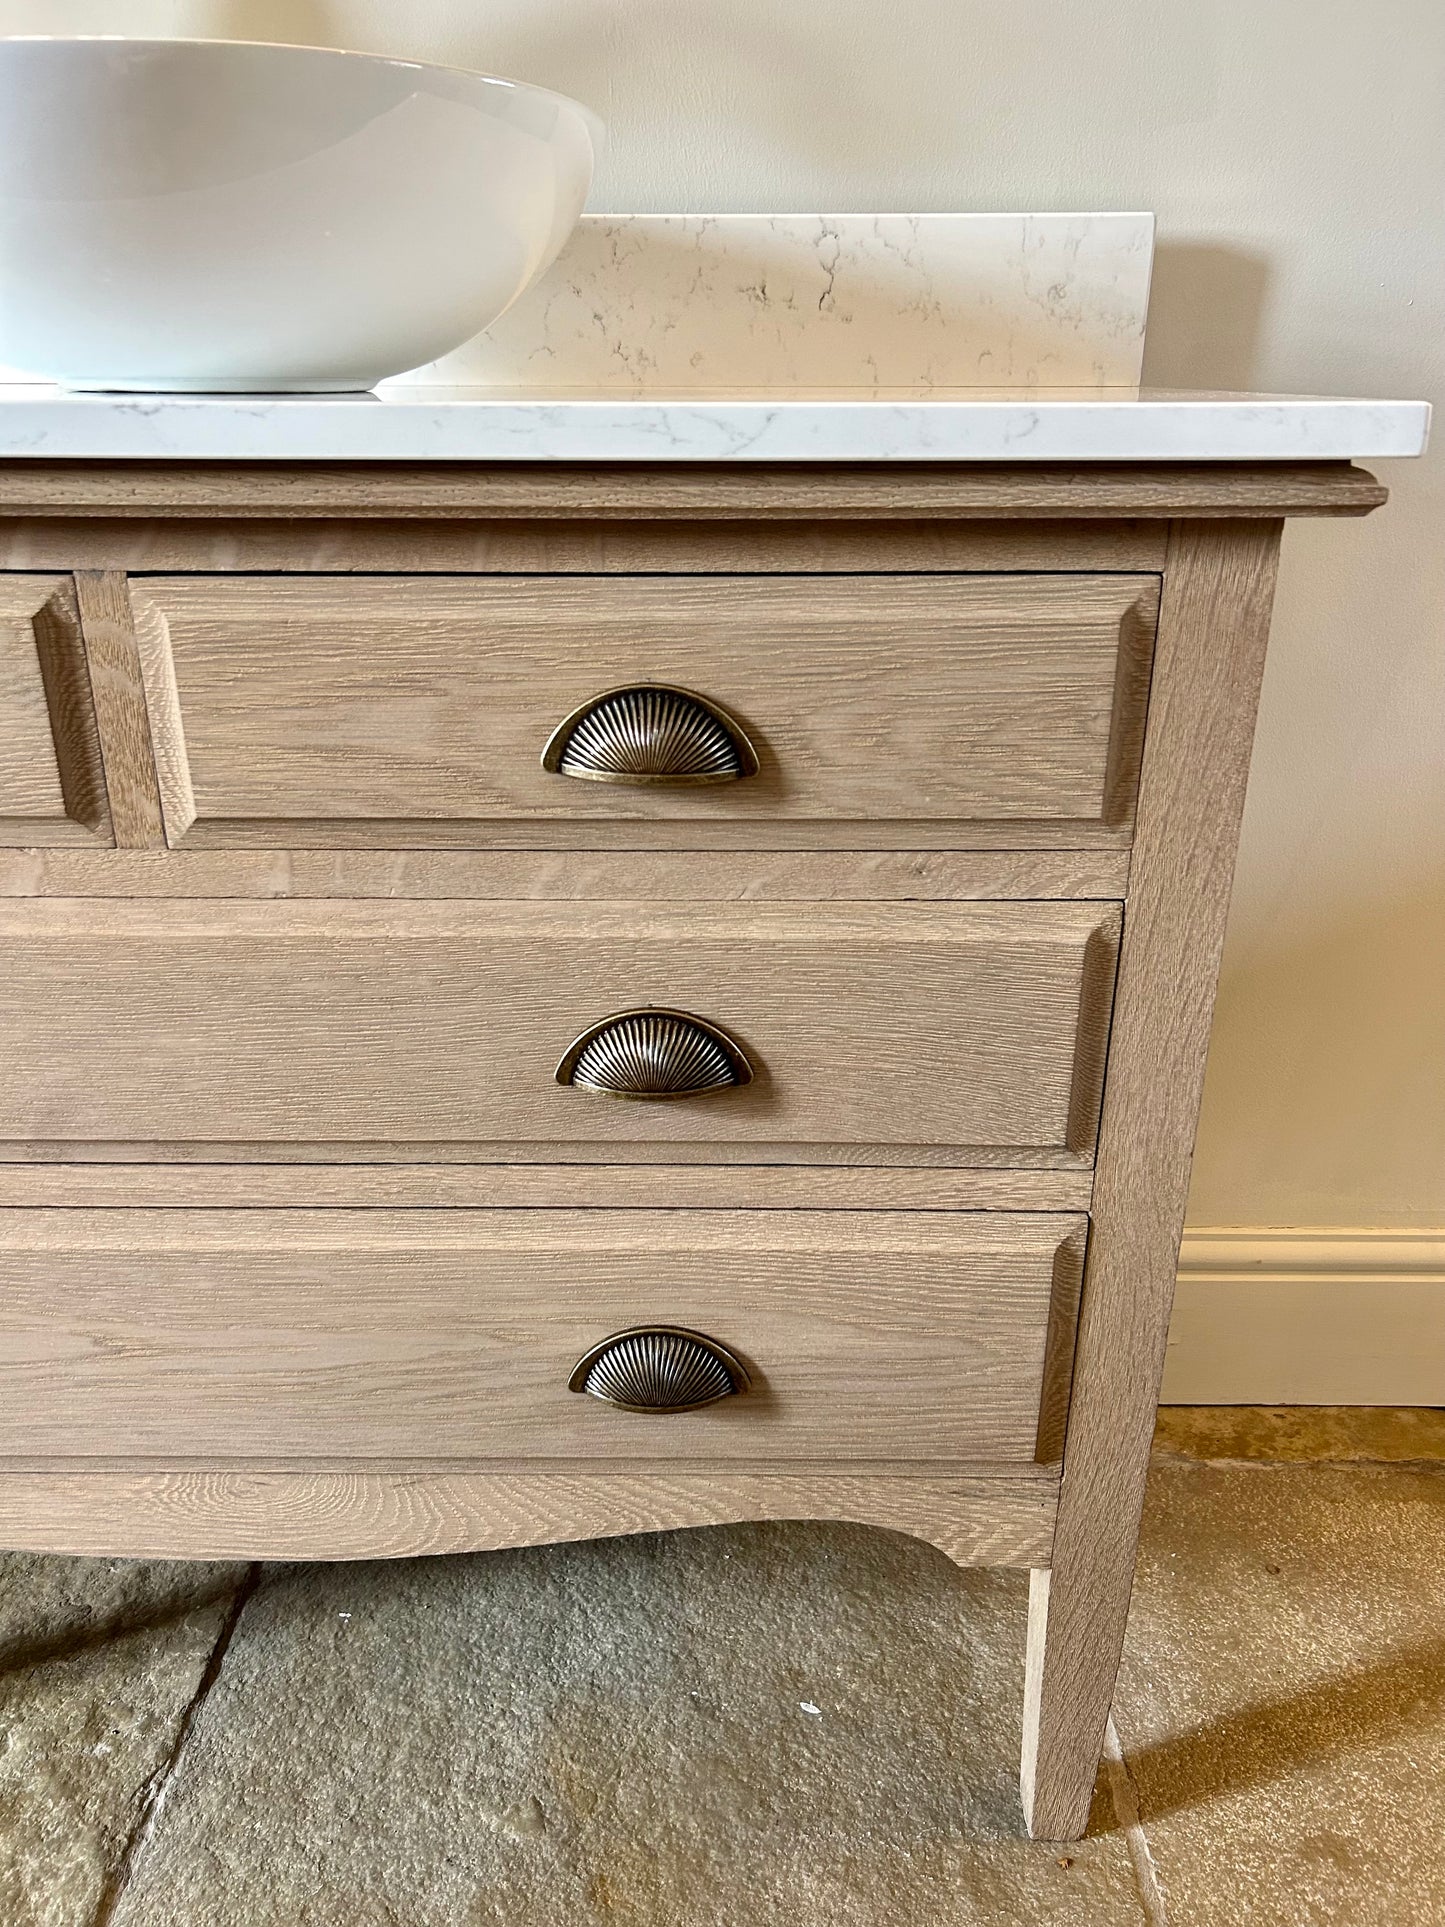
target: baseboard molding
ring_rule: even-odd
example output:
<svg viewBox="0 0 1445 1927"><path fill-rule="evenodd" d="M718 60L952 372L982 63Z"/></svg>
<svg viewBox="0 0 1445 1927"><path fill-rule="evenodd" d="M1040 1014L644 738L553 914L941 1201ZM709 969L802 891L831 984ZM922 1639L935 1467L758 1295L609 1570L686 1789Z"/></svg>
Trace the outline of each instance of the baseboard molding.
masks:
<svg viewBox="0 0 1445 1927"><path fill-rule="evenodd" d="M1168 1404L1292 1404L1445 1405L1445 1230L1203 1228L1185 1233L1161 1400Z"/></svg>

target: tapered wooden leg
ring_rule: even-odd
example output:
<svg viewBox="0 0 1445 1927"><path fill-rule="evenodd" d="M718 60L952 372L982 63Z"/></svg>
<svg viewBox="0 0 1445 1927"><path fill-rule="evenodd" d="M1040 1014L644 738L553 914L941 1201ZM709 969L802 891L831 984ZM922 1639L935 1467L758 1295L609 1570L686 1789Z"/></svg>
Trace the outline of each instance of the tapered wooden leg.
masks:
<svg viewBox="0 0 1445 1927"><path fill-rule="evenodd" d="M1169 543L1097 1156L1093 1206L1051 1569L1032 1579L1021 1786L1026 1820L1034 1837L1067 1840L1084 1832L1123 1642L1208 1040L1272 598L1278 523L1175 523Z"/></svg>
<svg viewBox="0 0 1445 1927"><path fill-rule="evenodd" d="M1033 1838L1061 1841L1077 1840L1086 1829L1121 1654L1129 1601L1133 1550L1124 1569L1111 1575L1036 1569L1031 1575L1021 1775L1022 1802L1028 1831Z"/></svg>
<svg viewBox="0 0 1445 1927"><path fill-rule="evenodd" d="M1064 1840L1078 1838L1084 1830L1103 1737L1102 1724L1095 1735L1092 1720L1071 1747L1060 1732L1054 1702L1058 1696L1053 1677L1064 1641L1062 1631L1052 1657L1047 1650L1052 1589L1052 1570L1033 1570L1030 1581L1020 1795L1031 1836ZM1042 1728L1046 1696L1050 1707L1047 1731ZM1041 1745L1043 1754L1042 1802L1039 1773ZM1082 1697L1077 1691L1072 1698L1076 1710Z"/></svg>
<svg viewBox="0 0 1445 1927"><path fill-rule="evenodd" d="M1095 1273L1096 1323L1086 1353L1082 1336L1074 1410L1070 1425L1052 1568L1031 1573L1021 1783L1025 1820L1033 1838L1076 1840L1085 1830L1124 1640L1176 1258L1161 1255L1159 1288L1148 1293L1147 1332L1136 1319L1129 1358L1111 1348L1098 1356L1100 1308L1110 1284ZM1100 1225L1096 1253L1107 1262L1106 1226Z"/></svg>

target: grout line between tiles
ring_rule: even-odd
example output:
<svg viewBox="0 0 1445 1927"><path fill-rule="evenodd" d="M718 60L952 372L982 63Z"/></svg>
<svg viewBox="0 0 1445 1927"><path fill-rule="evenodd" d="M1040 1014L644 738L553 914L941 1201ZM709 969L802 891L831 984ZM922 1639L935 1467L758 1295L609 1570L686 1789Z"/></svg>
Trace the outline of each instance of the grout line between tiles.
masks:
<svg viewBox="0 0 1445 1927"><path fill-rule="evenodd" d="M90 1927L110 1927L139 1862L158 1825L173 1779L181 1764L201 1708L214 1687L243 1614L261 1579L261 1564L253 1563L238 1587L196 1689L182 1715L170 1753L147 1783L139 1816L127 1838L116 1871L104 1887Z"/></svg>
<svg viewBox="0 0 1445 1927"><path fill-rule="evenodd" d="M1148 1927L1168 1927L1167 1909L1163 1889L1142 1822L1136 1787L1125 1760L1117 1728L1111 1715L1107 1723L1104 1750L1104 1764L1116 1820L1124 1833Z"/></svg>
<svg viewBox="0 0 1445 1927"><path fill-rule="evenodd" d="M1418 1457L1320 1456L1289 1458L1207 1456L1175 1451L1166 1447L1154 1447L1150 1459L1173 1467L1196 1466L1234 1470L1277 1471L1283 1469L1305 1468L1359 1471L1400 1470L1445 1473L1445 1459L1438 1454L1424 1454Z"/></svg>

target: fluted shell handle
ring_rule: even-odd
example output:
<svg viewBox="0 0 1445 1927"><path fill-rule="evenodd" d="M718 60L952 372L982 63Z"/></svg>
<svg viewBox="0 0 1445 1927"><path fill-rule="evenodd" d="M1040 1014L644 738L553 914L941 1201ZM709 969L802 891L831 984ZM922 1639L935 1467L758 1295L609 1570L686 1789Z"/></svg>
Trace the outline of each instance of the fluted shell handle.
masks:
<svg viewBox="0 0 1445 1927"><path fill-rule="evenodd" d="M647 1007L613 1014L582 1033L567 1050L555 1070L556 1082L598 1095L632 1101L680 1098L710 1094L752 1083L754 1071L742 1047L723 1028L683 1011Z"/></svg>
<svg viewBox="0 0 1445 1927"><path fill-rule="evenodd" d="M590 1349L577 1363L568 1382L571 1392L584 1393L625 1410L648 1413L671 1413L695 1410L750 1390L750 1378L741 1361L724 1346L703 1334L683 1328L655 1325L617 1332Z"/></svg>
<svg viewBox="0 0 1445 1927"><path fill-rule="evenodd" d="M758 759L743 727L719 705L693 691L665 684L637 684L614 689L593 698L569 715L554 731L541 755L544 770L574 779L614 784L687 786L728 783L757 773Z"/></svg>

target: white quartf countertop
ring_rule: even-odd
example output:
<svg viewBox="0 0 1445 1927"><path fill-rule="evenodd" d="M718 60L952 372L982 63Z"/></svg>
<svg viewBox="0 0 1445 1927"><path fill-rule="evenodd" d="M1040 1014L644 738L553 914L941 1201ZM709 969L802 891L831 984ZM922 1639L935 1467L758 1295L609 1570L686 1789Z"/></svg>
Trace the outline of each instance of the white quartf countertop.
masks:
<svg viewBox="0 0 1445 1927"><path fill-rule="evenodd" d="M317 396L76 394L45 386L0 385L0 459L313 461L840 462L937 461L1302 461L1418 455L1425 446L1431 410L1426 402L1122 389L715 390L641 395L395 382L371 394Z"/></svg>

